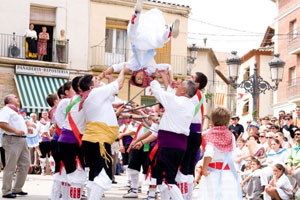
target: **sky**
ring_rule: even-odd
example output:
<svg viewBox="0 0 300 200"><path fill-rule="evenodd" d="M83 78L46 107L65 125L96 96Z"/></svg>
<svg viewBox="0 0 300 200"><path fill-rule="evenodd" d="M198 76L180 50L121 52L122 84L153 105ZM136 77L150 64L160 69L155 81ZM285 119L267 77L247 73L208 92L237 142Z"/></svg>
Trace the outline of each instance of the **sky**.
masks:
<svg viewBox="0 0 300 200"><path fill-rule="evenodd" d="M239 56L242 56L249 51L259 47L268 26L272 26L274 24L274 20L277 14L276 4L270 0L163 0L167 2L172 2L185 5L189 5L191 8L191 12L189 17L188 42L190 44L194 43L198 46L204 46L203 38L207 38L206 47L213 48L214 51L219 52L226 52L237 51ZM187 34L185 32L179 31L183 34Z"/></svg>

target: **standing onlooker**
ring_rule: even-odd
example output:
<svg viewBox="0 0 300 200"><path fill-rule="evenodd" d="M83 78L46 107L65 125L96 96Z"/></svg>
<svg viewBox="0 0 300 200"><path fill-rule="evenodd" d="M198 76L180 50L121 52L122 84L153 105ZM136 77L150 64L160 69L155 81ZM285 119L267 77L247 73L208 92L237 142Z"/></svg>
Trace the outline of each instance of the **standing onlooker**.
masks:
<svg viewBox="0 0 300 200"><path fill-rule="evenodd" d="M27 195L28 193L22 191L22 188L25 182L30 164L29 152L28 147L26 141L27 128L25 122L23 118L19 113L18 109L19 105L19 100L15 95L11 94L4 98L4 102L5 106L0 112L0 127L3 131L2 145L5 150L6 166L3 172L3 181L2 192L3 198L15 198L17 194L20 195ZM12 188L12 182L13 176L16 170L16 167L18 167L16 179Z"/></svg>
<svg viewBox="0 0 300 200"><path fill-rule="evenodd" d="M39 153L39 148L38 148L40 140L41 140L40 133L39 135L40 128L39 124L37 120L37 116L35 113L31 113L30 116L31 120L30 118L29 124L27 124L28 128L28 132L27 139L26 137L28 148L29 146L30 154L31 164L33 165L37 165L37 160L36 153Z"/></svg>
<svg viewBox="0 0 300 200"><path fill-rule="evenodd" d="M66 57L65 59L66 51L66 45L67 41L65 33L65 30L62 29L60 32L60 35L58 36L56 42L57 40L56 46L57 56L58 62L66 62Z"/></svg>
<svg viewBox="0 0 300 200"><path fill-rule="evenodd" d="M296 109L296 115L294 121L294 125L298 127L300 127L300 106L297 106Z"/></svg>
<svg viewBox="0 0 300 200"><path fill-rule="evenodd" d="M119 151L119 139L117 139L111 146L111 151L113 160L112 167L112 182L113 184L117 184L117 182L115 180L116 171L118 159Z"/></svg>
<svg viewBox="0 0 300 200"><path fill-rule="evenodd" d="M5 151L3 147L2 146L2 142L3 132L1 128L0 129L0 151L1 165L1 170L2 170L4 169L6 164L5 159Z"/></svg>
<svg viewBox="0 0 300 200"><path fill-rule="evenodd" d="M232 132L235 132L236 133L235 138L237 139L240 135L244 133L244 128L241 124L237 123L239 122L239 118L238 116L234 116L230 119L232 120L232 124L229 126L229 130Z"/></svg>
<svg viewBox="0 0 300 200"><path fill-rule="evenodd" d="M47 111L43 111L42 113L42 117L40 121L40 131L42 139L42 141L39 146L41 151L40 163L42 170L42 175L45 175L46 159L48 155L48 160L50 157L51 144L50 127L51 125L50 120L48 116L48 112Z"/></svg>
<svg viewBox="0 0 300 200"><path fill-rule="evenodd" d="M30 24L29 29L27 29L24 35L25 39L25 57L28 59L36 59L37 57L37 44L36 42L37 38L37 34L35 30L34 29L34 25L32 24Z"/></svg>
<svg viewBox="0 0 300 200"><path fill-rule="evenodd" d="M47 42L50 38L48 33L47 32L46 33L47 29L44 25L44 27L42 27L42 31L40 34L39 32L38 48L38 60L43 60L45 54L46 56L47 54Z"/></svg>

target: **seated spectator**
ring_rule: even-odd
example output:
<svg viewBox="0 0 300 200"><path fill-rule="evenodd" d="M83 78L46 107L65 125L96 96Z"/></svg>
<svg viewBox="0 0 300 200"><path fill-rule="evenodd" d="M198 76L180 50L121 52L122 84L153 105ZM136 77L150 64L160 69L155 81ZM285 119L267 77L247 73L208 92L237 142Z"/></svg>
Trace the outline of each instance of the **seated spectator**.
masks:
<svg viewBox="0 0 300 200"><path fill-rule="evenodd" d="M34 31L34 26L35 25L31 24L29 25L29 29L27 29L24 35L25 39L25 55L26 59L36 59L37 57L37 34L35 30Z"/></svg>
<svg viewBox="0 0 300 200"><path fill-rule="evenodd" d="M272 125L271 128L271 132L275 133L276 134L278 132L280 132L280 127L277 125Z"/></svg>
<svg viewBox="0 0 300 200"><path fill-rule="evenodd" d="M267 127L270 121L270 118L267 116L266 116L262 119L262 123L261 128L262 130L267 129Z"/></svg>
<svg viewBox="0 0 300 200"><path fill-rule="evenodd" d="M292 123L292 119L291 115L286 115L283 122L284 124L282 128L282 131L284 135L288 140L291 143L293 143L293 140L295 133L294 134L295 130L299 127L293 125Z"/></svg>
<svg viewBox="0 0 300 200"><path fill-rule="evenodd" d="M250 127L249 137L250 136L254 135L258 136L259 135L259 131L260 127L258 123L254 122L252 122L249 127Z"/></svg>
<svg viewBox="0 0 300 200"><path fill-rule="evenodd" d="M266 150L268 146L266 136L266 131L261 131L259 134L259 142L265 149Z"/></svg>
<svg viewBox="0 0 300 200"><path fill-rule="evenodd" d="M258 143L258 136L256 135L251 135L248 140L247 142L247 146L249 151L250 156L252 156L256 158L263 158L265 153L265 150L263 146Z"/></svg>
<svg viewBox="0 0 300 200"><path fill-rule="evenodd" d="M300 150L299 152L300 146L300 129L296 129L295 132L295 143L292 147L287 161L287 170L288 174L292 176L297 182L298 186L300 186Z"/></svg>
<svg viewBox="0 0 300 200"><path fill-rule="evenodd" d="M272 139L271 142L271 149L267 155L266 161L263 163L267 166L262 169L261 178L261 184L264 186L268 185L268 183L271 178L273 174L273 166L278 163L284 165L286 160L288 156L288 153L286 149L284 148L280 148L280 141L277 139Z"/></svg>
<svg viewBox="0 0 300 200"><path fill-rule="evenodd" d="M281 147L283 148L290 149L291 148L291 144L287 141L286 142L284 136L282 132L278 132L275 134L275 138L279 140L280 142Z"/></svg>
<svg viewBox="0 0 300 200"><path fill-rule="evenodd" d="M268 153L271 149L271 141L275 138L275 134L272 132L268 132L266 133L267 145L266 152Z"/></svg>
<svg viewBox="0 0 300 200"><path fill-rule="evenodd" d="M300 106L297 106L296 109L296 115L294 121L294 125L298 127L300 127Z"/></svg>
<svg viewBox="0 0 300 200"><path fill-rule="evenodd" d="M237 147L239 148L236 148L236 158L235 163L238 170L240 170L243 165L247 163L246 158L250 157L249 156L249 152L248 149L245 144L246 144L246 141L241 138L238 138L237 143Z"/></svg>
<svg viewBox="0 0 300 200"><path fill-rule="evenodd" d="M251 164L251 171L252 171L248 176L248 177L243 180L241 184L242 187L244 192L246 193L246 198L249 199L258 199L262 196L263 188L261 185L260 179L261 169L260 170L261 166L260 161L256 159L252 159Z"/></svg>
<svg viewBox="0 0 300 200"><path fill-rule="evenodd" d="M278 121L276 117L272 117L271 120L272 125L277 125L278 127Z"/></svg>
<svg viewBox="0 0 300 200"><path fill-rule="evenodd" d="M285 170L284 166L280 164L276 164L273 168L273 177L269 184L265 189L264 198L264 200L269 200L273 199L278 200L288 200L292 198L293 194L292 190L293 188L288 178L285 174Z"/></svg>

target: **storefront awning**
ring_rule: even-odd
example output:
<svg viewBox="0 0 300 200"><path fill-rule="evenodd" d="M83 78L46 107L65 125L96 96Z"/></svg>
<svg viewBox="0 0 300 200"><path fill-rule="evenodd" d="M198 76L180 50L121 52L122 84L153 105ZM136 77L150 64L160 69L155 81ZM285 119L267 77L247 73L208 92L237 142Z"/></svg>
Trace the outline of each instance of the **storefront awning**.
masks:
<svg viewBox="0 0 300 200"><path fill-rule="evenodd" d="M21 108L26 109L28 113L37 112L41 112L44 110L49 110L50 108L46 101L46 97L50 94L53 94L57 92L57 89L67 81L66 79L47 77L32 76L24 75L15 75L15 79L21 103Z"/></svg>

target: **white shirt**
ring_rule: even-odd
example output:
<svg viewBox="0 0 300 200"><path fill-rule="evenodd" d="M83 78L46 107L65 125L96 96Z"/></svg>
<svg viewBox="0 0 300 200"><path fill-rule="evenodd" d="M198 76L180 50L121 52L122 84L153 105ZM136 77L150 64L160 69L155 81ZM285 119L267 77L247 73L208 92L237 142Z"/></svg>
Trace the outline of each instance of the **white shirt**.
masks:
<svg viewBox="0 0 300 200"><path fill-rule="evenodd" d="M274 150L270 150L269 152L267 155L266 163L274 165L276 164L280 164L285 165L285 163L289 155L288 151L286 150L283 152L279 154L276 154L276 152ZM268 154L275 154L276 155L271 155L270 157ZM279 152L283 150L281 149L280 149Z"/></svg>
<svg viewBox="0 0 300 200"><path fill-rule="evenodd" d="M202 116L201 107L199 111L193 118L192 123L202 124ZM192 101L195 106L195 107L199 104L200 100L199 102L197 94L195 95L191 98ZM206 101L205 96L202 92L202 97L200 98L203 98L202 105L205 106Z"/></svg>
<svg viewBox="0 0 300 200"><path fill-rule="evenodd" d="M70 99L68 98L64 98L66 99L62 99L57 106L57 108L54 115L54 120L56 124L57 124L60 129L62 129L64 124L66 111L66 106L67 108Z"/></svg>
<svg viewBox="0 0 300 200"><path fill-rule="evenodd" d="M158 81L155 80L150 83L151 90L156 98L163 106L165 110L164 114L160 122L159 129L172 132L179 134L189 135L189 128L192 121L195 108L195 106L189 98L181 96L177 96L169 92L163 90L160 86Z"/></svg>
<svg viewBox="0 0 300 200"><path fill-rule="evenodd" d="M42 134L45 133L49 133L47 134L50 135L50 129L49 131L51 124L49 120L45 125L40 123L40 131L41 129L40 133Z"/></svg>
<svg viewBox="0 0 300 200"><path fill-rule="evenodd" d="M293 188L288 178L285 174L282 174L281 176L275 184L277 188L281 188L281 189L283 188L287 190L292 190Z"/></svg>
<svg viewBox="0 0 300 200"><path fill-rule="evenodd" d="M107 124L109 126L118 126L117 118L113 108L112 105L111 97L115 94L117 94L119 90L119 86L117 81L115 81L111 83L104 86L92 89L92 90L83 104L83 110L87 123L88 121L95 122L103 122Z"/></svg>
<svg viewBox="0 0 300 200"><path fill-rule="evenodd" d="M0 122L4 122L6 123L13 128L17 130L21 130L24 131L25 135L27 135L27 126L26 126L24 118L16 112L10 108L6 106L0 110ZM17 134L13 133L3 130L2 132L8 135L15 135Z"/></svg>
<svg viewBox="0 0 300 200"><path fill-rule="evenodd" d="M37 39L37 34L35 30L33 30L27 29L24 35L27 37L35 37L33 38Z"/></svg>
<svg viewBox="0 0 300 200"><path fill-rule="evenodd" d="M73 106L69 112L70 112L71 116L79 131L82 135L84 133L85 125L85 117L83 111L84 110L80 110L79 112L79 107L80 101ZM69 122L68 117L66 117L63 126L63 128L70 130L72 130ZM76 100L79 96L80 95L76 95L72 98L72 102ZM68 106L71 102L71 99L69 99Z"/></svg>
<svg viewBox="0 0 300 200"><path fill-rule="evenodd" d="M159 128L159 124L155 123L152 123L151 128L150 129L152 130L150 130L153 136L157 137L158 135Z"/></svg>

